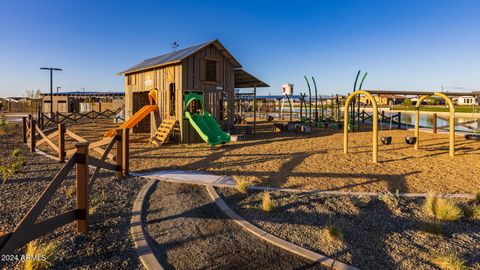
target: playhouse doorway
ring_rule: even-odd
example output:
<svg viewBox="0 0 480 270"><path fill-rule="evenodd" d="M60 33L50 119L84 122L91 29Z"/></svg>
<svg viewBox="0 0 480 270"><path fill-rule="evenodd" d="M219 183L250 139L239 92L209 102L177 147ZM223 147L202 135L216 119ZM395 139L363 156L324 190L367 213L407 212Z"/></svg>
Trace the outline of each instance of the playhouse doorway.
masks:
<svg viewBox="0 0 480 270"><path fill-rule="evenodd" d="M169 84L169 116L175 118L176 116L176 94L175 83L173 82Z"/></svg>
<svg viewBox="0 0 480 270"><path fill-rule="evenodd" d="M149 102L149 100L148 95L149 91L144 91L146 92L134 92L133 95L133 110L132 115L139 111L143 106L151 104ZM150 117L146 117L140 121L137 125L133 127L133 132L136 133L149 133L150 131Z"/></svg>

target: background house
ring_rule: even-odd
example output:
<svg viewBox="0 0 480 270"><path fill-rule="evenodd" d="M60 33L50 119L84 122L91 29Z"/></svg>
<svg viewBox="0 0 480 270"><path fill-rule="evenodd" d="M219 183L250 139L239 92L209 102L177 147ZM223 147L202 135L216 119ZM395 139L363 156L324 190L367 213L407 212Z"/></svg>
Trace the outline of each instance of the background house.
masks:
<svg viewBox="0 0 480 270"><path fill-rule="evenodd" d="M67 113L76 112L86 112L94 110L97 111L104 111L108 109L114 111L120 109L124 104L124 98L125 94L122 92L86 92L79 91L75 92L62 92L53 94L53 112ZM51 108L50 106L51 100L50 93L42 93L41 95L43 103L43 112L50 112Z"/></svg>

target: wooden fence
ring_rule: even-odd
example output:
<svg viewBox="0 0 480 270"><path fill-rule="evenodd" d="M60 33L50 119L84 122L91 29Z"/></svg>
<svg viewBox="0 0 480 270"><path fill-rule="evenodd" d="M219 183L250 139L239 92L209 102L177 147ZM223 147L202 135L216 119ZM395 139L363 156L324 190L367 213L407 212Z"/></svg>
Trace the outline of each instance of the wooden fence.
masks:
<svg viewBox="0 0 480 270"><path fill-rule="evenodd" d="M38 118L39 120L39 126L43 129L49 126L56 125L62 123L72 122L76 123L78 121L82 119L87 119L108 118L112 118L119 112L108 109L100 112L95 111L91 111L83 113L76 112L70 113L64 113L56 112L52 114L48 113L40 113Z"/></svg>
<svg viewBox="0 0 480 270"><path fill-rule="evenodd" d="M383 122L387 121L391 121L391 122L396 124L398 129L401 129L401 124L402 126L401 119L401 112L399 112L395 114L391 114L390 116L385 115L385 111L381 111L383 112L377 114L381 117L379 117L379 121ZM363 123L368 120L373 120L373 111L371 114L364 111L363 109L359 114L355 113L355 117L358 117L361 121Z"/></svg>
<svg viewBox="0 0 480 270"><path fill-rule="evenodd" d="M116 136L93 143L87 141L65 128L63 123L58 125L58 129L47 135L45 130L41 130L36 124L34 118L23 118L23 141L28 144L32 152L42 143L46 143L57 152L59 161L64 162L66 157L70 157L46 188L36 202L13 231L0 236L0 256L12 254L16 249L20 248L29 242L76 220L78 233L86 233L88 228L89 193L100 170L105 169L115 171L117 177L126 176L129 172L129 129L118 129ZM60 187L62 182L66 179L69 173L76 166L76 208L55 216L40 221L36 221L44 210L55 193ZM78 141L73 149L65 151L65 135L70 136ZM114 144L116 144L116 155L111 157L115 159L115 163L108 163L106 160ZM90 149L102 153L101 158L96 158L88 154ZM89 173L89 165L96 168L90 177ZM4 261L0 260L0 269L4 265ZM57 136L58 145L52 141ZM99 147L107 145L104 150Z"/></svg>

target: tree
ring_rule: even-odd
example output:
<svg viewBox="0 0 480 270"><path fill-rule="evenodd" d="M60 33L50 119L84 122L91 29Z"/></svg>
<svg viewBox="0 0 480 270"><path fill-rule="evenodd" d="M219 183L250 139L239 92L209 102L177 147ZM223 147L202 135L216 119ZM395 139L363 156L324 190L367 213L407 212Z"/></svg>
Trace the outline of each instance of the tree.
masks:
<svg viewBox="0 0 480 270"><path fill-rule="evenodd" d="M402 101L402 105L407 106L411 106L412 104L412 100L409 98L407 98Z"/></svg>
<svg viewBox="0 0 480 270"><path fill-rule="evenodd" d="M426 104L429 105L438 105L439 103L438 99L437 99L433 97L430 97L426 100Z"/></svg>
<svg viewBox="0 0 480 270"><path fill-rule="evenodd" d="M37 110L40 110L40 107L42 103L38 101L41 99L41 91L40 89L36 90L36 91L32 89L33 90L26 90L26 97L27 107L28 111L32 114L36 113Z"/></svg>

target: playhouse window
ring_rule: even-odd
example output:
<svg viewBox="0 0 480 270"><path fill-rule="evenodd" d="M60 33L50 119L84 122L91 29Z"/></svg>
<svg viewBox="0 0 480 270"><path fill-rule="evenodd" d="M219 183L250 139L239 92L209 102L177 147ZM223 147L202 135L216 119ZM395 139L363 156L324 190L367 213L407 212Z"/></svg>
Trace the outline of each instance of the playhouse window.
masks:
<svg viewBox="0 0 480 270"><path fill-rule="evenodd" d="M205 60L205 79L206 81L210 81L212 82L217 81L217 62L213 60Z"/></svg>
<svg viewBox="0 0 480 270"><path fill-rule="evenodd" d="M136 80L135 75L130 75L127 77L127 81L128 85L134 85L136 84Z"/></svg>

